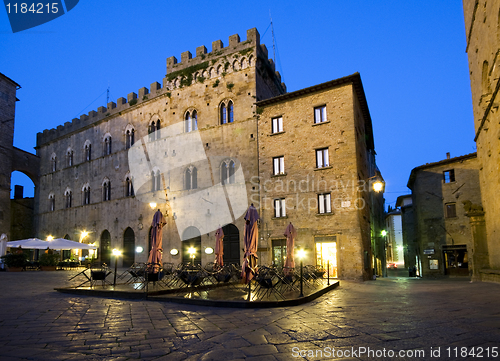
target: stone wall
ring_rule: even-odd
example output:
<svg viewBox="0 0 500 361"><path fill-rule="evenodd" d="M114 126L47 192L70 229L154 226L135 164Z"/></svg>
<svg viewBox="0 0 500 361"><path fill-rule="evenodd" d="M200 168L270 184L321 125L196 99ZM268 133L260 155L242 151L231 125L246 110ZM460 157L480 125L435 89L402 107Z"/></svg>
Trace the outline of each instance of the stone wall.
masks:
<svg viewBox="0 0 500 361"><path fill-rule="evenodd" d="M360 191L360 180L368 177L366 137L371 139L371 134L365 134L365 121L369 121L362 114L360 103L357 99L353 83L361 86L359 76L353 76L344 82L333 82L293 93L271 100L259 103L259 185L261 192L259 207L261 215L261 228L263 232L259 245L264 263L272 263L272 242L284 238L284 232L290 221L298 231L296 247L305 249L307 253L305 264L316 264L316 242L329 238L337 241L338 276L343 279L369 279L372 267L364 265L364 251L371 257L370 243L369 198L366 191ZM329 167L316 168L316 149L329 148ZM319 213L318 194L331 193L331 212ZM285 198L286 217L275 217L273 200ZM314 124L314 107L326 106L327 122ZM273 175L273 158L284 156L284 174ZM283 132L272 133L272 118L283 118Z"/></svg>
<svg viewBox="0 0 500 361"><path fill-rule="evenodd" d="M469 220L464 209L463 202L468 201L474 204L481 204L481 191L479 185L479 167L476 153L471 154L421 166L413 169L407 186L412 190L412 201L415 220L416 238L418 242L419 256L422 261L422 270L423 276L445 275L443 250L445 246L466 245L469 258L469 269L472 269L474 245ZM445 183L443 172L454 170L454 180ZM452 217L447 213L447 204L455 204L456 216ZM430 260L437 260L439 269L429 269ZM424 254L424 250L431 250L435 253Z"/></svg>
<svg viewBox="0 0 500 361"><path fill-rule="evenodd" d="M473 106L475 135L480 174L480 181L486 225L490 263L491 268L500 269L500 224L498 220L500 216L500 202L497 201L500 175L498 164L500 164L500 120L498 110L499 106L500 70L500 33L499 22L500 0L464 0L463 2L468 55Z"/></svg>

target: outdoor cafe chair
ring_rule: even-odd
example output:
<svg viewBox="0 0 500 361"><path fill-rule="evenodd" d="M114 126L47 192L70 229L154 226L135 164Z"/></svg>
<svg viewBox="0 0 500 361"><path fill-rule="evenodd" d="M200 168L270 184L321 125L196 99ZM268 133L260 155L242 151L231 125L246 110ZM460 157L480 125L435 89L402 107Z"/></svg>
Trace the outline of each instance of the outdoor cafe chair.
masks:
<svg viewBox="0 0 500 361"><path fill-rule="evenodd" d="M144 281L145 269L145 264L135 263L123 273L122 272L122 276L129 275L129 279L125 282L126 284L135 283L143 283Z"/></svg>
<svg viewBox="0 0 500 361"><path fill-rule="evenodd" d="M278 286L280 284L280 280L277 276L276 270L264 266L260 266L256 275L255 280L257 285L254 291L256 299L261 301L265 296L269 297L272 295L278 300L284 300L285 298Z"/></svg>
<svg viewBox="0 0 500 361"><path fill-rule="evenodd" d="M280 282L278 286L280 289L282 293L289 291L299 291L297 287L296 288L296 283L300 281L300 276L297 275L294 268L290 267L283 267L281 271L277 273L277 275L280 280Z"/></svg>

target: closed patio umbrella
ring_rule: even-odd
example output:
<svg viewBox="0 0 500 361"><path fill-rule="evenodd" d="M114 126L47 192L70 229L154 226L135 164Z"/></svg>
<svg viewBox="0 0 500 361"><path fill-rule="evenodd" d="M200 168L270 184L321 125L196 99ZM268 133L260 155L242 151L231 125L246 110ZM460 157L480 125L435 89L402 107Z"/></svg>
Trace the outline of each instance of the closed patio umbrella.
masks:
<svg viewBox="0 0 500 361"><path fill-rule="evenodd" d="M148 259L148 263L150 264L150 272L157 273L159 269L158 265L162 265L162 228L166 223L162 214L160 210L157 210L154 215L152 224L151 241L151 248ZM155 264L157 265L155 268Z"/></svg>
<svg viewBox="0 0 500 361"><path fill-rule="evenodd" d="M223 239L224 235L223 231L221 227L219 227L215 234L216 239L215 250L215 256L216 254L215 262L218 267L222 267L223 265Z"/></svg>
<svg viewBox="0 0 500 361"><path fill-rule="evenodd" d="M296 238L297 232L291 222L290 222L285 231L284 234L286 237L286 257L284 274L288 276L288 275L293 274L293 270L295 266L294 257L294 243Z"/></svg>
<svg viewBox="0 0 500 361"><path fill-rule="evenodd" d="M253 204L250 205L244 218L246 222L245 221L244 236L244 244L245 250L243 263L242 268L242 277L244 282L248 284L252 280L255 275L257 271L257 261L258 231L258 227L257 220L260 218L257 211Z"/></svg>
<svg viewBox="0 0 500 361"><path fill-rule="evenodd" d="M6 254L7 244L7 236L5 233L0 236L0 257Z"/></svg>

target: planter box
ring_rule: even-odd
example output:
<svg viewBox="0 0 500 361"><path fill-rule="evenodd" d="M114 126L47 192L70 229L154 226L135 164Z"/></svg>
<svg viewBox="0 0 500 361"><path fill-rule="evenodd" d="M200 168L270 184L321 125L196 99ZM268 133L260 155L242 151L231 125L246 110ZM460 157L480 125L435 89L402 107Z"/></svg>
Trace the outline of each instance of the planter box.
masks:
<svg viewBox="0 0 500 361"><path fill-rule="evenodd" d="M12 272L19 272L23 271L23 267L7 267L7 271Z"/></svg>
<svg viewBox="0 0 500 361"><path fill-rule="evenodd" d="M40 269L43 271L55 271L57 266L40 266Z"/></svg>

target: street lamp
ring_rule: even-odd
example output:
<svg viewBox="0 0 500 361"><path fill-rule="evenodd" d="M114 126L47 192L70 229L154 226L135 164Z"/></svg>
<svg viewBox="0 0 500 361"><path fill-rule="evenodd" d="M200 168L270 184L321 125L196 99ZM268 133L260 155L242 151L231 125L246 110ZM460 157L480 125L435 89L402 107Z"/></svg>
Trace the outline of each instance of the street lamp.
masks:
<svg viewBox="0 0 500 361"><path fill-rule="evenodd" d="M153 202L150 202L149 205L152 210L153 210L157 207L157 203Z"/></svg>
<svg viewBox="0 0 500 361"><path fill-rule="evenodd" d="M305 256L305 250L301 249L299 251L298 249L297 255L300 260L300 293L299 297L304 297L303 292L303 259Z"/></svg>
<svg viewBox="0 0 500 361"><path fill-rule="evenodd" d="M112 250L112 253L115 257L114 277L113 287L117 286L116 285L117 267L117 265L118 257L121 256L122 252L116 248Z"/></svg>

